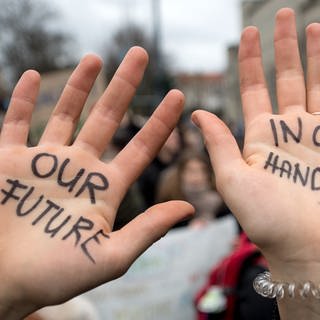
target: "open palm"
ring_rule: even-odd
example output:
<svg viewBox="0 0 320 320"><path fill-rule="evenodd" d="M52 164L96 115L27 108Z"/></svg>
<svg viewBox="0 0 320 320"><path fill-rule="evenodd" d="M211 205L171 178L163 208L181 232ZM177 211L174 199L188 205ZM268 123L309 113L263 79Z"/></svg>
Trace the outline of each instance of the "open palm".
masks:
<svg viewBox="0 0 320 320"><path fill-rule="evenodd" d="M74 142L70 145L81 111L101 67L100 59L92 55L85 56L71 76L51 116L38 146L29 149L26 145L32 111L38 93L40 78L36 72L28 71L22 76L13 93L10 105L3 124L0 140L0 206L1 210L0 239L0 266L2 282L0 311L6 319L18 319L44 305L60 303L78 294L123 274L137 257L155 241L165 234L170 227L180 220L193 213L193 207L183 202L171 202L155 206L139 216L119 231L111 232L118 207L128 188L155 156L176 124L183 107L183 96L177 89L169 92L144 127L112 161L106 164L99 159L115 132L141 79L148 60L147 55L143 49L136 47L129 51L105 92L93 107L88 118Z"/></svg>
<svg viewBox="0 0 320 320"><path fill-rule="evenodd" d="M320 204L320 169L319 165L320 129L320 95L320 47L319 42L320 24L312 24L307 29L307 56L308 67L306 88L299 54L294 14L291 9L281 9L276 16L275 37L274 41L276 70L276 79L279 113L273 114L264 77L258 30L254 27L247 27L242 34L239 52L240 85L245 125L245 143L242 155L228 128L216 117L203 111L194 112L193 119L202 129L215 171L218 187L223 197L250 238L261 248L269 263L274 278L286 281L309 279L306 270L315 276L314 280L319 282L320 253L320 235L318 231L320 224L319 208Z"/></svg>

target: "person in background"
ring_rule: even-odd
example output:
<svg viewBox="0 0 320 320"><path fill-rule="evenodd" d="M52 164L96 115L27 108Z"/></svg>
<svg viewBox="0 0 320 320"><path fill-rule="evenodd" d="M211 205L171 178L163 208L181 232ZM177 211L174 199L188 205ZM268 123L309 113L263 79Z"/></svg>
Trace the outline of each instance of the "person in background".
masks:
<svg viewBox="0 0 320 320"><path fill-rule="evenodd" d="M258 247L252 243L243 232L237 238L231 251L228 255L224 257L216 264L212 268L204 286L197 292L194 301L197 314L197 320L275 320L279 319L277 307L275 299L266 299L256 293L252 284L257 274L267 271L267 263Z"/></svg>
<svg viewBox="0 0 320 320"><path fill-rule="evenodd" d="M145 204L148 206L154 205L156 202L156 191L159 181L161 173L162 172L171 165L175 163L177 159L179 154L183 147L183 143L179 128L175 127L172 132L154 160L152 162L145 170L140 177L137 182L140 192L144 199Z"/></svg>
<svg viewBox="0 0 320 320"><path fill-rule="evenodd" d="M205 152L205 148L201 134L196 126L191 122L190 117L189 119L185 119L180 125L181 129L181 133L183 140L183 152L187 151L197 153L201 153Z"/></svg>
<svg viewBox="0 0 320 320"><path fill-rule="evenodd" d="M125 114L117 130L113 136L110 145L104 154L102 160L106 162L113 159L130 141L138 132L143 126L146 121L139 121L141 117L135 117L127 111ZM119 230L139 214L147 209L147 206L144 199L144 196L141 192L138 183L134 182L127 191L118 209L117 215L113 226L113 230Z"/></svg>
<svg viewBox="0 0 320 320"><path fill-rule="evenodd" d="M192 204L195 209L195 217L190 221L185 221L178 224L177 226L182 226L189 225L195 227L199 227L204 225L211 221L216 217L223 206L223 202L220 196L214 188L214 180L208 157L205 153L197 153L190 149L183 152L178 159L177 162L162 172L157 190L157 202L162 202L174 199L184 200Z"/></svg>
<svg viewBox="0 0 320 320"><path fill-rule="evenodd" d="M62 304L55 306L46 307L41 309L32 315L35 317L39 317L39 319L35 318L36 319L30 319L28 318L24 320L98 320L100 319L94 306L90 301L82 296L79 296L68 301Z"/></svg>

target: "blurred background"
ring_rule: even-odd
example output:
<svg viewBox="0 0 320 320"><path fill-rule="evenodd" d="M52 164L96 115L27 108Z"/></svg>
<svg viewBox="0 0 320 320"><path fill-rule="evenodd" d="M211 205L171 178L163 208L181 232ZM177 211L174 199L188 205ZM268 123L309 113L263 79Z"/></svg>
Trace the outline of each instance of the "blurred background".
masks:
<svg viewBox="0 0 320 320"><path fill-rule="evenodd" d="M190 201L196 207L196 217L191 221L185 221L174 229L191 229L193 233L226 216L232 216L215 189L214 178L203 143L198 131L189 120L192 111L199 108L206 109L220 116L229 126L241 146L243 135L243 127L238 79L237 54L239 40L242 28L249 25L255 25L260 29L265 73L274 107L276 110L273 46L274 15L280 7L291 7L296 11L297 26L302 59L305 67L305 27L311 22L318 22L320 18L320 0L226 0L222 1L202 0L67 0L0 0L0 100L1 120L8 106L11 92L16 81L25 70L31 68L38 70L42 76L41 89L33 117L29 141L30 146L36 144L48 118L72 70L85 53L93 52L101 56L104 61L104 67L91 93L79 124L80 128L91 106L102 93L128 49L136 44L144 47L150 55L150 62L143 81L121 125L105 155L104 160L112 159L142 126L169 89L177 88L183 91L186 97L185 111L180 123L154 161L128 192L120 208L118 217L115 223L115 229L120 228L147 207L161 201L180 199ZM210 268L221 256L210 257L207 251L201 259L199 248L188 254L194 256L194 261L198 259L204 265L203 259L207 259L208 268L194 271L189 280L184 279L184 300L188 307L189 316L181 315L170 319L192 319L192 296L200 286ZM224 248L232 248L227 242L232 238L233 232L220 232L219 245ZM147 319L168 319L157 316ZM167 297L168 301L173 302L175 297ZM194 234L184 236L191 239ZM120 319L130 319L126 316ZM212 252L216 251L213 245Z"/></svg>
<svg viewBox="0 0 320 320"><path fill-rule="evenodd" d="M272 43L274 14L279 7L289 6L296 10L299 37L304 40L304 28L310 21L317 21L320 11L319 0L244 0L211 1L207 0L94 0L90 1L78 0L1 0L0 25L1 29L0 54L0 100L3 111L7 107L12 87L24 70L34 68L43 74L42 90L39 98L30 139L32 144L36 142L50 111L50 107L54 105L71 70L85 53L94 52L101 56L105 63L103 73L94 90L91 103L99 95L110 80L116 68L127 50L134 45L141 45L150 53L150 63L144 80L132 104L131 112L148 117L168 89L175 87L181 89L186 95L186 114L197 108L205 108L222 116L235 131L241 131L242 126L237 77L237 51L239 38L242 27L253 24L261 29L266 74L274 102L273 48ZM302 56L304 57L304 41L301 41Z"/></svg>
<svg viewBox="0 0 320 320"><path fill-rule="evenodd" d="M92 52L101 56L105 62L103 72L95 88L88 105L99 95L110 80L118 65L129 48L134 45L141 45L149 52L150 62L144 80L139 89L130 109L133 113L148 116L170 88L177 87L184 91L187 97L187 112L199 106L221 114L225 104L224 83L224 74L227 64L227 47L237 42L240 30L240 0L217 1L201 0L196 2L191 0L95 0L91 1L77 0L64 1L60 0L1 0L0 26L2 31L0 45L1 102L4 109L7 107L12 87L24 70L34 68L42 74L42 88L33 119L30 144L36 143L50 112L60 94L66 80L71 70L85 53Z"/></svg>

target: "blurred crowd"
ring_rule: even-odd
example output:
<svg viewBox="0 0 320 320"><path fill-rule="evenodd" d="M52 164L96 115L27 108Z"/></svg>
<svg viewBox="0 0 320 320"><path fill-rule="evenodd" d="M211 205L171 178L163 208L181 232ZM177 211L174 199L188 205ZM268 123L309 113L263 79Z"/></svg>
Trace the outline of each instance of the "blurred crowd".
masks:
<svg viewBox="0 0 320 320"><path fill-rule="evenodd" d="M214 176L202 138L198 129L190 120L190 115L183 117L180 123L174 130L156 157L143 173L136 183L132 185L120 207L118 215L115 223L114 229L119 229L137 215L149 207L157 203L173 200L184 200L190 203L195 207L196 213L194 217L190 220L179 223L176 227L200 227L205 225L209 222L221 217L229 213L215 187ZM107 151L104 156L104 160L110 159L124 147L143 125L145 120L142 116L127 113L112 141L111 147Z"/></svg>

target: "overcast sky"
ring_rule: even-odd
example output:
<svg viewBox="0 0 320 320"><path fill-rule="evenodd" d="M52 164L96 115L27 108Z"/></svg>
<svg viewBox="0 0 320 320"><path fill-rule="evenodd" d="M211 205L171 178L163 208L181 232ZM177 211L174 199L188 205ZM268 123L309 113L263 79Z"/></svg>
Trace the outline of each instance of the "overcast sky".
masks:
<svg viewBox="0 0 320 320"><path fill-rule="evenodd" d="M240 7L240 0L160 0L161 26L161 43L164 54L170 58L171 64L175 71L200 72L222 71L226 65L226 45L238 42L241 28ZM152 0L56 0L47 0L50 4L55 5L62 15L60 19L61 25L76 38L79 57L86 52L95 52L101 55L104 47L109 43L112 36L124 23L130 21L142 26L147 33L152 33Z"/></svg>

